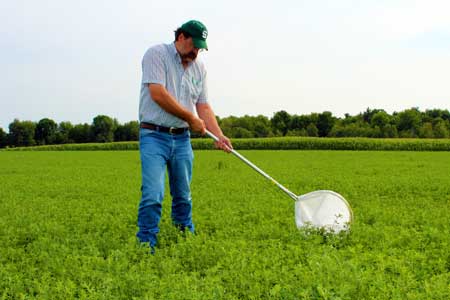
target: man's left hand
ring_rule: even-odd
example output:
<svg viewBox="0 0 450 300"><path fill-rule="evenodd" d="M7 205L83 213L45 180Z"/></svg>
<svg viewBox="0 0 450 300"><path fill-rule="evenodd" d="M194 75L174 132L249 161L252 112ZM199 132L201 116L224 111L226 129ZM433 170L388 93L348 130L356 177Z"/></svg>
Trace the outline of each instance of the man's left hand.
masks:
<svg viewBox="0 0 450 300"><path fill-rule="evenodd" d="M216 148L221 149L228 153L233 149L231 142L226 136L222 135L218 137L219 139L219 141L215 143Z"/></svg>

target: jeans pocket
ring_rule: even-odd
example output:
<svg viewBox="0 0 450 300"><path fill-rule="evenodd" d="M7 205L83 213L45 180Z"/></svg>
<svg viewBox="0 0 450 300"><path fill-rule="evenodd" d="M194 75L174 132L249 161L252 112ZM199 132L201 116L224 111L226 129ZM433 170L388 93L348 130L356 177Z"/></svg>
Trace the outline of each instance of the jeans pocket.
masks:
<svg viewBox="0 0 450 300"><path fill-rule="evenodd" d="M147 143L146 139L152 137L156 131L154 130L149 129L141 128L139 132L139 139L140 143Z"/></svg>
<svg viewBox="0 0 450 300"><path fill-rule="evenodd" d="M141 136L154 133L155 132L156 132L155 130L144 128L140 128L140 132L139 132Z"/></svg>

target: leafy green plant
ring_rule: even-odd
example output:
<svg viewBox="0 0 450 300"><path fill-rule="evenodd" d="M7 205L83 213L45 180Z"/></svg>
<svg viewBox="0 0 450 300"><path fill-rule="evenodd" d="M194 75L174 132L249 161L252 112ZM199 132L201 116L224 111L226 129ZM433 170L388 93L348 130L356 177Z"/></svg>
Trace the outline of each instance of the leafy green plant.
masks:
<svg viewBox="0 0 450 300"><path fill-rule="evenodd" d="M446 152L326 151L254 151L242 150L243 154L293 191L300 194L319 189L335 190L347 198L353 208L355 219L348 234L332 235L319 230L298 230L295 226L293 201L235 158L220 151L196 151L192 191L197 235L183 235L171 224L169 192L164 200L159 243L154 256L136 242L136 217L140 194L140 163L137 151L0 152L0 299L341 299L448 299L450 295L450 220L450 154Z"/></svg>

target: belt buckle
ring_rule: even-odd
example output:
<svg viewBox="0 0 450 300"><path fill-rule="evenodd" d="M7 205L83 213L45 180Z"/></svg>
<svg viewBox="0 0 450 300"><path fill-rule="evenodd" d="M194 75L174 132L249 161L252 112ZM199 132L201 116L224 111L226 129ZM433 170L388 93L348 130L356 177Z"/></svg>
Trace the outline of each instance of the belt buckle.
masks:
<svg viewBox="0 0 450 300"><path fill-rule="evenodd" d="M175 132L176 128L174 127L170 127L169 129L169 133L173 135L174 133L175 135Z"/></svg>

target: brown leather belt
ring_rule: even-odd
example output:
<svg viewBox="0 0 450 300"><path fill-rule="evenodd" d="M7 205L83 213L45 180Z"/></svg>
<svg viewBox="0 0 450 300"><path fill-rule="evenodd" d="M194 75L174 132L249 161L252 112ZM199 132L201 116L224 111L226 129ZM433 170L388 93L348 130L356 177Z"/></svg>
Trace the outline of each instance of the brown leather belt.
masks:
<svg viewBox="0 0 450 300"><path fill-rule="evenodd" d="M184 133L190 129L188 128L184 128L166 127L150 123L142 122L141 121L140 126L141 128L153 130L166 133L173 134L180 134Z"/></svg>

